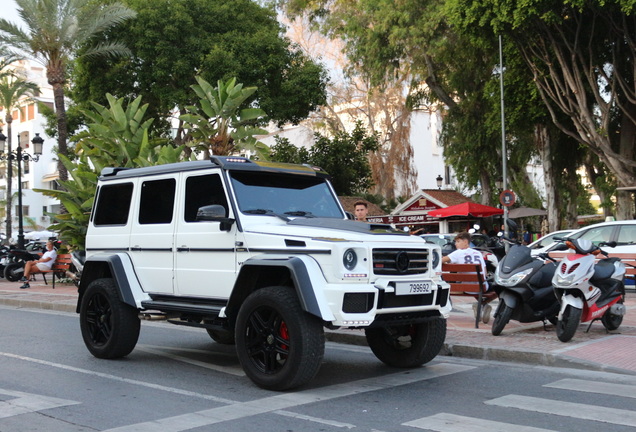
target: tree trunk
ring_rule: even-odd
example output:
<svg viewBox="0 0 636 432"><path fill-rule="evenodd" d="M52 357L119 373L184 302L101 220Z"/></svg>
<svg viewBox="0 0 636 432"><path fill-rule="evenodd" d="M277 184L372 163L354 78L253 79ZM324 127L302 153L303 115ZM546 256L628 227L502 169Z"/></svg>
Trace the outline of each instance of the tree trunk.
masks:
<svg viewBox="0 0 636 432"><path fill-rule="evenodd" d="M568 170L566 176L565 182L569 197L569 198L566 204L566 228L573 229L578 229L578 212L577 205L579 194L578 186L579 182L577 174L575 170Z"/></svg>
<svg viewBox="0 0 636 432"><path fill-rule="evenodd" d="M630 105L630 115L623 115L621 126L621 131L619 141L620 148L619 150L621 157L627 160L635 160L636 130L636 126L631 119L636 118L636 106ZM617 191L616 198L616 220L630 220L634 218L634 202L632 193L627 191ZM619 186L636 186L636 179L634 175L634 168L631 171L631 179L628 178L627 181L619 181Z"/></svg>
<svg viewBox="0 0 636 432"><path fill-rule="evenodd" d="M546 126L542 124L536 124L535 127L534 137L535 141L543 167L544 179L546 192L547 212L548 227L550 232L555 231L560 229L560 205L559 207L553 164L553 159L551 139L549 132Z"/></svg>
<svg viewBox="0 0 636 432"><path fill-rule="evenodd" d="M68 132L67 129L67 121L65 108L63 83L57 82L51 83L53 87L55 107L57 120L58 138L58 155L68 156L67 139ZM68 180L68 173L65 166L61 163L63 162L58 158L57 166L60 180L64 181Z"/></svg>
<svg viewBox="0 0 636 432"><path fill-rule="evenodd" d="M491 206L492 204L492 190L490 182L490 176L487 170L483 169L480 172L481 194L481 204Z"/></svg>

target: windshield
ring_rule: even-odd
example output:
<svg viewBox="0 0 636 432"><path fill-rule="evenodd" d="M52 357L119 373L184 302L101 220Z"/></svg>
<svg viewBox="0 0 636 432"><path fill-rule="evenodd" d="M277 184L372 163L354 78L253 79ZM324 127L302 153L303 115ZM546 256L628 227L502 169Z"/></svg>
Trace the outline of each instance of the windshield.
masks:
<svg viewBox="0 0 636 432"><path fill-rule="evenodd" d="M326 180L321 178L292 175L286 175L267 173L241 172L231 172L231 178L233 187L240 211L247 214L275 215L335 218L343 219L345 216L340 207Z"/></svg>

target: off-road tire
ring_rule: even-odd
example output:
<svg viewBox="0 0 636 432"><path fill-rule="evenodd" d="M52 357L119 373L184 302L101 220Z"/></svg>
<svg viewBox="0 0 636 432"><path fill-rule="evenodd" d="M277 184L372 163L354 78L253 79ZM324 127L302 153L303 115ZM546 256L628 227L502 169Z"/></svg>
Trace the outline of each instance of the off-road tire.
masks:
<svg viewBox="0 0 636 432"><path fill-rule="evenodd" d="M16 262L7 264L4 270L4 276L6 280L11 282L15 282L19 280L23 277L25 264L24 262Z"/></svg>
<svg viewBox="0 0 636 432"><path fill-rule="evenodd" d="M323 359L325 340L323 326L319 319L303 310L294 290L288 287L275 286L260 289L249 295L240 308L236 324L235 336L238 358L247 376L260 387L271 390L288 390L306 383L315 376Z"/></svg>
<svg viewBox="0 0 636 432"><path fill-rule="evenodd" d="M206 329L209 336L217 343L225 345L235 345L235 336L233 332L220 330Z"/></svg>
<svg viewBox="0 0 636 432"><path fill-rule="evenodd" d="M436 318L426 322L409 325L372 328L365 329L367 343L376 357L384 363L392 367L407 368L417 367L430 361L437 356L443 346L446 334L446 320L442 318Z"/></svg>
<svg viewBox="0 0 636 432"><path fill-rule="evenodd" d="M560 341L565 342L569 341L573 337L577 330L581 319L582 311L581 309L575 308L570 305L568 305L564 311L562 317L557 321L556 328L556 332L557 336Z"/></svg>
<svg viewBox="0 0 636 432"><path fill-rule="evenodd" d="M511 317L514 309L505 304L506 301L500 300L499 304L497 308L491 330L492 335L496 336L500 335L503 330L509 321Z"/></svg>
<svg viewBox="0 0 636 432"><path fill-rule="evenodd" d="M120 358L129 354L134 348L138 340L140 329L140 320L136 309L124 303L120 300L114 280L109 278L95 280L89 284L82 298L80 308L80 324L82 336L85 344L89 351L97 358L108 359Z"/></svg>
<svg viewBox="0 0 636 432"><path fill-rule="evenodd" d="M623 319L623 315L615 315L610 313L611 308L604 313L601 319L603 326L609 331L618 329L622 323ZM619 304L623 304L623 298L616 303Z"/></svg>

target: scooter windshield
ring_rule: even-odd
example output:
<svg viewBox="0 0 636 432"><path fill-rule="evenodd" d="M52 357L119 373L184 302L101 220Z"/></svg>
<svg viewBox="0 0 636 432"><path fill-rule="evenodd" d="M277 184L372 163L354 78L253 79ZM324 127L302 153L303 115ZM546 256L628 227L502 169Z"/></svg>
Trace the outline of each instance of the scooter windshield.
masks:
<svg viewBox="0 0 636 432"><path fill-rule="evenodd" d="M503 271L507 273L513 269L517 269L533 261L530 250L527 246L521 245L513 245L508 252L500 264L503 268L502 267Z"/></svg>

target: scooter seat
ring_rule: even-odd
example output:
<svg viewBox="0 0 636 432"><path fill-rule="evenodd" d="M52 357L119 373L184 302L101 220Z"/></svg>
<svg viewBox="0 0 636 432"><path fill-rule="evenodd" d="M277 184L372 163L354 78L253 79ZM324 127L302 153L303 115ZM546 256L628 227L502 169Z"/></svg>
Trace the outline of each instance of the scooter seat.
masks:
<svg viewBox="0 0 636 432"><path fill-rule="evenodd" d="M601 260L595 264L594 274L591 279L594 282L599 281L610 278L613 273L615 268L614 265L614 260Z"/></svg>

